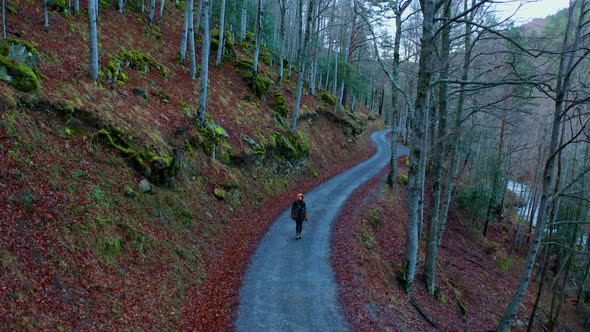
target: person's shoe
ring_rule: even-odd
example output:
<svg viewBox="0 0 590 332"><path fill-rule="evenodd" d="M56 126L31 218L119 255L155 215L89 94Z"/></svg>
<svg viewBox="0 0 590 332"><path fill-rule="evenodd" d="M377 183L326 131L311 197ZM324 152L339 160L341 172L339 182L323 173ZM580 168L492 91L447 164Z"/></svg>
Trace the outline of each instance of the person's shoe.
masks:
<svg viewBox="0 0 590 332"><path fill-rule="evenodd" d="M301 235L299 234L297 234L296 237L297 240L301 238Z"/></svg>

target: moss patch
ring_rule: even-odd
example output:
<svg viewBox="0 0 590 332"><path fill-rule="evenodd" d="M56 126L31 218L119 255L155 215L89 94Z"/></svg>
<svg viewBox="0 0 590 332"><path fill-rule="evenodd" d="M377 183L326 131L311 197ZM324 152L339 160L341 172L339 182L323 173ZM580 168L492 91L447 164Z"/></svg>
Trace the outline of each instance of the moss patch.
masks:
<svg viewBox="0 0 590 332"><path fill-rule="evenodd" d="M129 50L123 49L121 53L117 54L112 60L108 62L105 68L101 72L101 76L113 83L126 84L129 80L127 76L123 71L123 68L128 68L147 74L152 69L159 71L162 77L168 77L168 69L159 62L152 56L148 54L144 54L134 49Z"/></svg>
<svg viewBox="0 0 590 332"><path fill-rule="evenodd" d="M327 92L323 92L319 94L320 99L330 106L335 107L336 105L336 98L331 94Z"/></svg>
<svg viewBox="0 0 590 332"><path fill-rule="evenodd" d="M131 147L123 138L125 135L117 129L110 132L105 129L101 129L92 136L108 145L120 151L124 156L130 160L134 168L138 170L143 175L147 177L152 183L159 184L167 183L170 178L178 174L180 168L176 163L174 158L163 155L159 155L150 151L140 151Z"/></svg>
<svg viewBox="0 0 590 332"><path fill-rule="evenodd" d="M36 74L29 68L24 65L11 60L4 56L0 56L0 80L5 82L19 90L25 92L32 92L38 90L39 86L39 80Z"/></svg>
<svg viewBox="0 0 590 332"><path fill-rule="evenodd" d="M228 135L224 128L215 123L210 116L206 114L205 120L202 126L198 127L198 133L197 142L208 155L212 158L220 161L226 164L230 162L235 153L231 147L227 142Z"/></svg>

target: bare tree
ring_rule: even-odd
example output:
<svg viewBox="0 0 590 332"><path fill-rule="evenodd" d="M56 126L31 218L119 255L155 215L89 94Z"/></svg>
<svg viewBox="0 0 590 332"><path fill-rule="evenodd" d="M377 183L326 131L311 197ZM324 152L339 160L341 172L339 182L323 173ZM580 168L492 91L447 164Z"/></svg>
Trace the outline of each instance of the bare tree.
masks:
<svg viewBox="0 0 590 332"><path fill-rule="evenodd" d="M565 111L571 108L565 105L567 92L571 85L574 72L590 52L589 48L581 48L581 43L586 41L584 28L588 23L588 4L587 0L570 0L567 25L560 57L560 61L553 91L555 91L553 116L550 137L549 154L544 166L539 213L534 235L525 261L525 265L522 271L517 289L511 301L508 305L497 328L498 331L507 331L521 303L530 281L530 277L543 235L545 231L547 216L550 207L551 193L554 177L554 170L556 162L556 157L560 147L558 143L560 132L560 124ZM579 8L579 15L574 15L574 8Z"/></svg>
<svg viewBox="0 0 590 332"><path fill-rule="evenodd" d="M208 76L208 68L210 48L210 41L209 4L209 0L203 0L203 36L201 58L201 66L200 85L199 102L197 114L197 125L202 126L205 120L207 98Z"/></svg>
<svg viewBox="0 0 590 332"><path fill-rule="evenodd" d="M298 116L302 93L305 70L307 59L307 51L309 44L310 36L312 32L311 29L311 25L313 17L314 4L314 0L309 0L308 5L307 12L307 16L305 28L305 36L301 48L298 64L299 73L298 78L298 82L295 102L292 117L290 129L292 133L295 131L297 124Z"/></svg>
<svg viewBox="0 0 590 332"><path fill-rule="evenodd" d="M413 133L410 151L410 165L408 170L409 180L408 206L406 228L407 226L406 235L404 271L403 276L404 288L406 292L410 291L413 287L413 283L415 275L418 249L418 210L421 193L419 167L421 160L424 156L425 117L430 107L430 88L432 72L432 62L434 27L435 5L434 0L420 0L423 17L422 30L422 35L420 43L420 54L417 93L415 108Z"/></svg>
<svg viewBox="0 0 590 332"><path fill-rule="evenodd" d="M89 19L90 53L90 75L92 80L96 82L98 81L98 67L99 57L98 48L97 25L97 0L89 0L88 5Z"/></svg>
<svg viewBox="0 0 590 332"><path fill-rule="evenodd" d="M224 50L225 36L225 14L226 0L221 0L220 18L219 37L218 51L217 53L216 66L220 66L221 64Z"/></svg>

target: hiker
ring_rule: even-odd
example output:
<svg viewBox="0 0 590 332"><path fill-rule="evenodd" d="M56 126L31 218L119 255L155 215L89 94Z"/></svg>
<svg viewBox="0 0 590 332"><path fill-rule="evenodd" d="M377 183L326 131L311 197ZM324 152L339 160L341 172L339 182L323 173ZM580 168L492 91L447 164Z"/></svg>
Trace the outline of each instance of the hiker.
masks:
<svg viewBox="0 0 590 332"><path fill-rule="evenodd" d="M291 213L291 217L296 223L296 239L301 239L302 224L304 220L307 221L307 216L306 205L304 201L304 196L302 193L298 193L296 199L292 205Z"/></svg>

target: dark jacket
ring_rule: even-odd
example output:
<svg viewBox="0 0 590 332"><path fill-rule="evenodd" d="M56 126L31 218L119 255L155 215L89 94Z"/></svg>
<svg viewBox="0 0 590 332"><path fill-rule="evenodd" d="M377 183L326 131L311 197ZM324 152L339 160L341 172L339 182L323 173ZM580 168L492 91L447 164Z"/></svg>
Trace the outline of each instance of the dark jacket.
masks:
<svg viewBox="0 0 590 332"><path fill-rule="evenodd" d="M292 205L291 214L291 219L299 221L302 221L307 219L307 215L306 206L305 202L303 200L300 205L296 200Z"/></svg>

